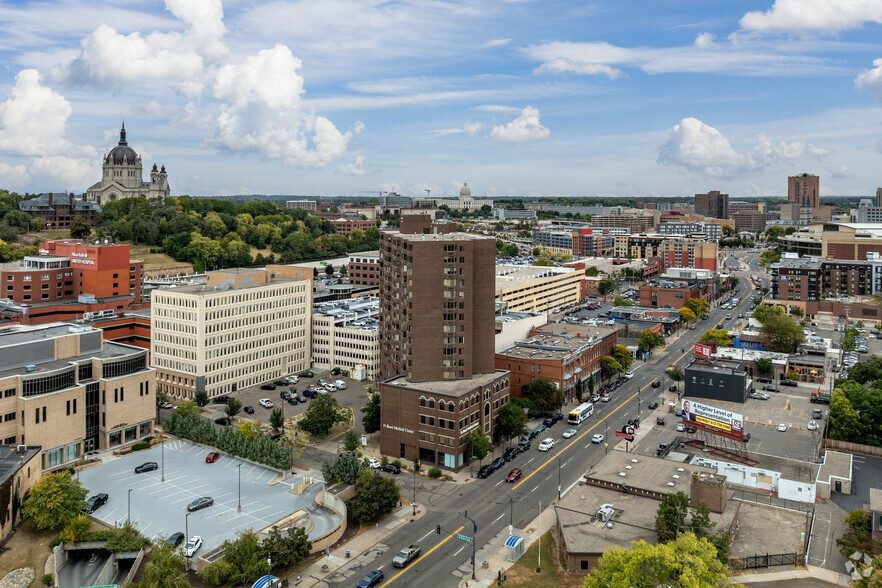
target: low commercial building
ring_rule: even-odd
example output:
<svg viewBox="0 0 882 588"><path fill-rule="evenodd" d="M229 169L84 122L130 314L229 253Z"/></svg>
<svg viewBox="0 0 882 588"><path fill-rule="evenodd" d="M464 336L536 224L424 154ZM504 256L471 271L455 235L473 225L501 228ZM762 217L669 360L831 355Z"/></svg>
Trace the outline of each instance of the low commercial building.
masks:
<svg viewBox="0 0 882 588"><path fill-rule="evenodd" d="M354 253L349 255L349 262L346 267L349 283L354 285L379 286L379 251L371 251L369 252Z"/></svg>
<svg viewBox="0 0 882 588"><path fill-rule="evenodd" d="M868 259L868 254L877 254L882 255L882 225L871 223L864 224L852 223L824 223L822 230L822 248L821 257L840 260L863 260Z"/></svg>
<svg viewBox="0 0 882 588"><path fill-rule="evenodd" d="M21 500L41 478L40 446L5 445L0 448L0 496L4 497L6 503L0 502L0 510L7 513L0 521L0 542L4 542L21 521L21 508L15 503Z"/></svg>
<svg viewBox="0 0 882 588"><path fill-rule="evenodd" d="M685 397L744 403L753 388L753 381L748 376L747 371L737 362L731 362L719 360L711 362L697 360L684 369L684 381Z"/></svg>
<svg viewBox="0 0 882 588"><path fill-rule="evenodd" d="M652 280L645 285L640 285L640 305L646 307L665 307L677 309L684 307L690 299L702 299L700 284L681 281L660 280Z"/></svg>
<svg viewBox="0 0 882 588"><path fill-rule="evenodd" d="M343 217L333 219L329 222L334 226L336 233L344 235L351 235L354 230L359 230L363 233L369 229L377 227L376 221L370 220L364 220L360 218L344 218Z"/></svg>
<svg viewBox="0 0 882 588"><path fill-rule="evenodd" d="M147 350L102 340L102 331L85 326L54 323L40 326L13 326L0 334L0 412L3 416L0 437L4 445L41 446L40 468L47 470L69 465L81 459L86 452L113 448L133 443L152 434L156 414L155 373L148 365Z"/></svg>
<svg viewBox="0 0 882 588"><path fill-rule="evenodd" d="M697 237L712 241L718 241L722 235L721 225L716 223L696 222L669 221L661 223L657 226L657 230L660 234L668 236Z"/></svg>
<svg viewBox="0 0 882 588"><path fill-rule="evenodd" d="M373 379L379 376L380 362L379 331L379 299L374 297L361 297L335 302L316 304L313 309L312 322L312 367L321 370L330 370L337 368L347 371L352 375L358 375L357 379Z"/></svg>
<svg viewBox="0 0 882 588"><path fill-rule="evenodd" d="M157 373L157 382L168 395L183 399L193 399L197 391L204 390L211 397L226 394L307 369L310 365L311 350L312 269L299 266L272 265L265 268L234 268L208 273L206 284L154 290L152 294L151 335L151 362Z"/></svg>
<svg viewBox="0 0 882 588"><path fill-rule="evenodd" d="M317 200L290 200L286 202L286 209L299 209L306 210L312 212L317 212Z"/></svg>
<svg viewBox="0 0 882 588"><path fill-rule="evenodd" d="M555 309L577 304L582 300L584 270L578 271L572 267L548 267L496 264L495 297L496 302L506 302L510 310L524 312L548 312Z"/></svg>

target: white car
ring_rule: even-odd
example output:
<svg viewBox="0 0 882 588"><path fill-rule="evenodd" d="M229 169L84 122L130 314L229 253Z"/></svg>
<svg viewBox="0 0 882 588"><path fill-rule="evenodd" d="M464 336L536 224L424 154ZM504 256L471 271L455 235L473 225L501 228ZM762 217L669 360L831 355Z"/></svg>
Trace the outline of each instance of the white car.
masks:
<svg viewBox="0 0 882 588"><path fill-rule="evenodd" d="M598 444L603 442L605 437L601 434L594 434L592 438L592 443L594 443Z"/></svg>
<svg viewBox="0 0 882 588"><path fill-rule="evenodd" d="M682 423L678 423L676 427L676 430L679 432L684 432L685 430L685 425Z"/></svg>
<svg viewBox="0 0 882 588"><path fill-rule="evenodd" d="M189 539L184 549L186 557L192 557L196 552L202 545L203 541L200 536L194 536Z"/></svg>
<svg viewBox="0 0 882 588"><path fill-rule="evenodd" d="M342 390L346 389L346 384L344 381L340 380L335 380L334 384L338 390Z"/></svg>
<svg viewBox="0 0 882 588"><path fill-rule="evenodd" d="M337 388L334 384L328 383L324 385L325 389L329 391L335 391L338 389Z"/></svg>
<svg viewBox="0 0 882 588"><path fill-rule="evenodd" d="M630 379L634 377L634 373L630 371L629 371L624 374L624 378L626 379Z"/></svg>
<svg viewBox="0 0 882 588"><path fill-rule="evenodd" d="M327 386L327 382L323 379L319 379L318 382L321 386Z"/></svg>
<svg viewBox="0 0 882 588"><path fill-rule="evenodd" d="M601 396L601 401L604 402L608 402L611 400L611 396L608 394L606 394Z"/></svg>
<svg viewBox="0 0 882 588"><path fill-rule="evenodd" d="M538 449L541 451L548 451L553 447L555 443L554 439L550 438L546 438L539 444Z"/></svg>
<svg viewBox="0 0 882 588"><path fill-rule="evenodd" d="M328 394L328 390L324 389L326 388L318 387L314 388L314 389L318 394L322 395L326 395Z"/></svg>
<svg viewBox="0 0 882 588"><path fill-rule="evenodd" d="M810 420L807 426L807 430L814 431L818 429L818 423L814 420Z"/></svg>
<svg viewBox="0 0 882 588"><path fill-rule="evenodd" d="M165 401L159 404L160 408L167 409L173 408L173 404L167 401Z"/></svg>
<svg viewBox="0 0 882 588"><path fill-rule="evenodd" d="M568 429L562 434L563 438L570 438L576 435L578 430L574 429Z"/></svg>
<svg viewBox="0 0 882 588"><path fill-rule="evenodd" d="M289 376L285 378L285 381L289 384L294 384L298 383L299 379L299 377L295 375L293 376Z"/></svg>
<svg viewBox="0 0 882 588"><path fill-rule="evenodd" d="M370 468L375 469L380 467L382 463L378 460L374 458L369 458L368 460L368 464Z"/></svg>
<svg viewBox="0 0 882 588"><path fill-rule="evenodd" d="M787 425L783 423L777 425L777 431L782 432L786 432L787 430Z"/></svg>
<svg viewBox="0 0 882 588"><path fill-rule="evenodd" d="M273 408L274 404L270 399L266 398L259 399L259 403L262 407L267 408Z"/></svg>

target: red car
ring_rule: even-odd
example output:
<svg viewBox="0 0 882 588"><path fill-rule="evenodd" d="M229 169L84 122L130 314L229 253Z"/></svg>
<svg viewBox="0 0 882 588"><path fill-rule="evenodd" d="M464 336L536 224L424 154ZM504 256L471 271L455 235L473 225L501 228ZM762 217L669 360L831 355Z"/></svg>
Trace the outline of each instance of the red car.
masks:
<svg viewBox="0 0 882 588"><path fill-rule="evenodd" d="M218 460L220 456L219 452L211 452L206 456L205 461L207 463L213 463Z"/></svg>
<svg viewBox="0 0 882 588"><path fill-rule="evenodd" d="M513 468L506 478L506 482L514 482L519 479L522 475L522 470L518 468Z"/></svg>

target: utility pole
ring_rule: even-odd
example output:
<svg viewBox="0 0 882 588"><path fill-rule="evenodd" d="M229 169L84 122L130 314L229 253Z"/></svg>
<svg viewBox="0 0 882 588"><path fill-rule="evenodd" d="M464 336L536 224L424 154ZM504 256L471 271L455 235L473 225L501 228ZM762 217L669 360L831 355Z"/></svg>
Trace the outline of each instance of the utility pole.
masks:
<svg viewBox="0 0 882 588"><path fill-rule="evenodd" d="M476 580L475 565L476 554L477 532L477 524L475 520L469 517L466 510L464 512L464 516L473 523L472 550L471 561L473 570L472 575L472 580Z"/></svg>
<svg viewBox="0 0 882 588"><path fill-rule="evenodd" d="M413 499L412 503L413 509L413 516L416 516L416 488L415 484L416 476L416 471L419 466L419 461L417 460L414 465L413 484Z"/></svg>

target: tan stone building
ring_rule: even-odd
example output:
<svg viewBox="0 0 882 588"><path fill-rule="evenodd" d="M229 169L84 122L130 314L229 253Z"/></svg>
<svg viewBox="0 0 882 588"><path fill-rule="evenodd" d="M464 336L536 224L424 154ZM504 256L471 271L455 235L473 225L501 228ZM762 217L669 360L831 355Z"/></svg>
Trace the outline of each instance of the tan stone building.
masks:
<svg viewBox="0 0 882 588"><path fill-rule="evenodd" d="M313 309L312 322L312 366L317 369L328 370L339 368L349 371L351 377L361 374L357 379L374 379L379 376L380 364L379 321L379 298L365 296L357 298L316 304Z"/></svg>
<svg viewBox="0 0 882 588"><path fill-rule="evenodd" d="M41 446L41 468L46 470L64 466L81 459L85 452L130 444L152 433L156 412L154 373L148 365L147 350L102 340L102 331L85 326L53 323L49 325L12 327L0 335L0 415L0 437L5 445Z"/></svg>
<svg viewBox="0 0 882 588"><path fill-rule="evenodd" d="M506 302L509 310L524 312L545 312L579 303L582 299L583 285L585 278L584 270L580 270L570 267L550 267L511 265L496 265L495 302Z"/></svg>
<svg viewBox="0 0 882 588"><path fill-rule="evenodd" d="M14 501L19 500L41 479L40 446L19 445L15 446L10 445L0 447L0 497L5 497L5 504L0 498L0 510L5 510L6 514L0 521L0 542L4 542L14 529L21 521L21 509L13 505Z"/></svg>
<svg viewBox="0 0 882 588"><path fill-rule="evenodd" d="M210 397L227 394L307 369L310 365L311 345L312 268L274 265L259 269L235 268L209 273L206 285L159 289L152 292L151 335L151 361L157 372L157 382L169 395L192 400L197 390L205 390Z"/></svg>

